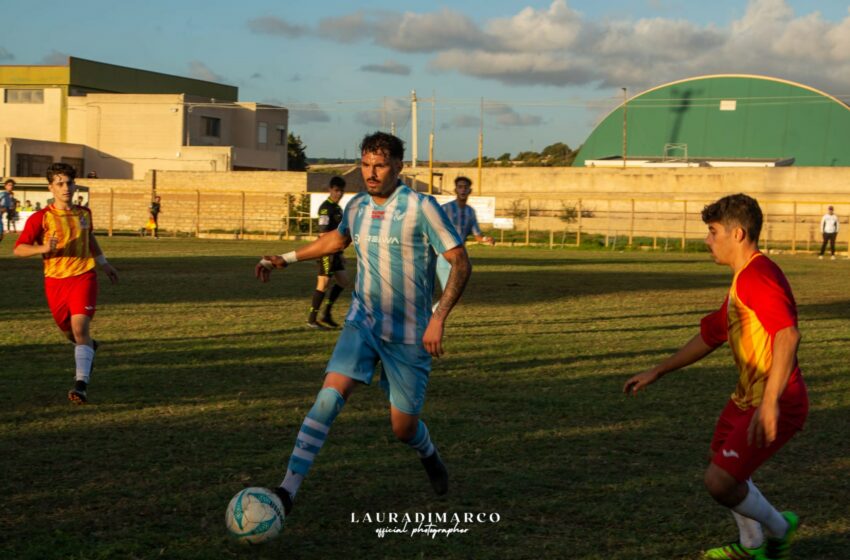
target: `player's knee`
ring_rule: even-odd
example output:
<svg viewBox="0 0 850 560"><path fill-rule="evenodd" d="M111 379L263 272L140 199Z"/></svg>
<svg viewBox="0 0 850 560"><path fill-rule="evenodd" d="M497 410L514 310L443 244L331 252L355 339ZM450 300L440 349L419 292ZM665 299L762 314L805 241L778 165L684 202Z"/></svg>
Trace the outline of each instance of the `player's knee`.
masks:
<svg viewBox="0 0 850 560"><path fill-rule="evenodd" d="M738 483L734 478L721 472L717 469L713 469L710 467L705 471L704 484L709 494L719 503L725 504L731 500L734 494Z"/></svg>
<svg viewBox="0 0 850 560"><path fill-rule="evenodd" d="M415 437L417 430L417 422L393 422L392 429L395 436L402 442L407 442Z"/></svg>

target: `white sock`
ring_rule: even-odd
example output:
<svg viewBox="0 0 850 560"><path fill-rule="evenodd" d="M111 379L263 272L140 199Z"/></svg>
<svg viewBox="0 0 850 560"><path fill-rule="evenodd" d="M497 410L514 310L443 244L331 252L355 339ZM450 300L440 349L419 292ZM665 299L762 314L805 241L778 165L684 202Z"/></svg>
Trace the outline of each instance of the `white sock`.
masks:
<svg viewBox="0 0 850 560"><path fill-rule="evenodd" d="M304 479L303 475L296 473L288 469L285 478L281 485L290 495L294 499L295 496L300 486Z"/></svg>
<svg viewBox="0 0 850 560"><path fill-rule="evenodd" d="M76 380L80 381L89 382L90 374L95 352L93 348L84 344L77 344L75 348L76 376Z"/></svg>
<svg viewBox="0 0 850 560"><path fill-rule="evenodd" d="M754 520L744 516L733 510L731 512L736 522L739 529L739 540L742 546L749 548L756 548L761 546L764 542L764 534L760 523Z"/></svg>
<svg viewBox="0 0 850 560"><path fill-rule="evenodd" d="M732 509L734 511L742 515L758 522L773 536L777 537L781 537L786 534L788 527L788 523L782 516L764 497L751 480L747 480L748 493L744 500Z"/></svg>

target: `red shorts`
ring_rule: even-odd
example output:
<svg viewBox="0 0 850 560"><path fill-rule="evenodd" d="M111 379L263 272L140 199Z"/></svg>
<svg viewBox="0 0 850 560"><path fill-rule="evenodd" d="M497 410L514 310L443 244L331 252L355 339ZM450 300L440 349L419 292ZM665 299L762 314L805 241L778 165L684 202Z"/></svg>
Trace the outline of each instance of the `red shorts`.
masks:
<svg viewBox="0 0 850 560"><path fill-rule="evenodd" d="M800 375L795 373L790 380L780 400L779 406L780 410L776 439L767 447L759 447L754 443L750 446L747 441L748 429L752 418L757 408L742 410L730 399L719 417L711 444L712 462L727 472L740 482L746 481L765 461L776 453L798 431L802 429L808 413L808 399L805 385Z"/></svg>
<svg viewBox="0 0 850 560"><path fill-rule="evenodd" d="M80 275L64 278L45 278L45 290L49 308L58 327L63 331L71 331L71 316L81 314L93 317L95 313L98 287L95 270L91 270Z"/></svg>

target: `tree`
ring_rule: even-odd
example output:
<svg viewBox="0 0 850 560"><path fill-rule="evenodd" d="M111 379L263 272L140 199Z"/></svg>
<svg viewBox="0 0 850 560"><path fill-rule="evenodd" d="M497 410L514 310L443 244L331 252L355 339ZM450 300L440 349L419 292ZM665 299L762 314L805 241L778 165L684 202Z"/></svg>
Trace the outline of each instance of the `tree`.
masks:
<svg viewBox="0 0 850 560"><path fill-rule="evenodd" d="M301 141L300 136L296 136L289 132L287 141L288 157L288 170L293 171L306 171L307 165L306 147Z"/></svg>
<svg viewBox="0 0 850 560"><path fill-rule="evenodd" d="M573 152L566 143L558 142L544 148L541 154L544 159L549 158L555 162L562 162Z"/></svg>

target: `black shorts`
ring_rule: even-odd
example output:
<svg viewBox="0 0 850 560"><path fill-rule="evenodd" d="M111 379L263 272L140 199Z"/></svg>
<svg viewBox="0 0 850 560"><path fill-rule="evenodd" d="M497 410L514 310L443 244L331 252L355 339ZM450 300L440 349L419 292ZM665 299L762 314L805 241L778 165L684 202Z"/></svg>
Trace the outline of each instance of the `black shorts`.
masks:
<svg viewBox="0 0 850 560"><path fill-rule="evenodd" d="M318 266L318 276L332 276L336 271L345 271L345 260L342 252L338 252L321 258L316 261Z"/></svg>

